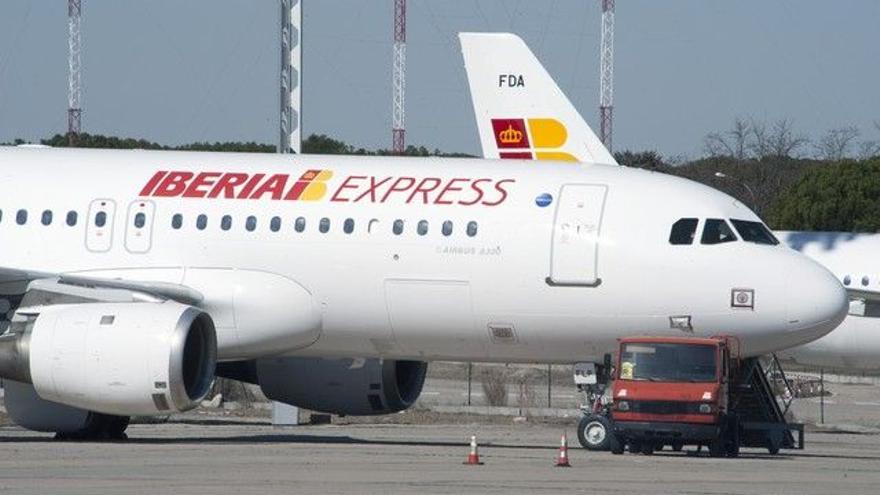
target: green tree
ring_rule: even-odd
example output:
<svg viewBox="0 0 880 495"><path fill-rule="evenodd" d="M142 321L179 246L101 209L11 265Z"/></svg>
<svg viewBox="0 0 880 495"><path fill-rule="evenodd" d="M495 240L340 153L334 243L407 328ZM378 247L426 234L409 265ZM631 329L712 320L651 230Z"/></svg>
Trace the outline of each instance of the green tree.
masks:
<svg viewBox="0 0 880 495"><path fill-rule="evenodd" d="M880 157L861 162L847 161L810 168L794 186L780 195L771 209L769 217L771 224L775 229L856 232L880 232Z"/></svg>
<svg viewBox="0 0 880 495"><path fill-rule="evenodd" d="M342 141L335 139L323 134L311 134L302 144L302 152L305 154L366 154L365 150L359 150L363 153L356 153L356 149Z"/></svg>
<svg viewBox="0 0 880 495"><path fill-rule="evenodd" d="M613 153L615 158L619 164L624 166L654 170L661 170L666 169L669 165L664 161L662 156L657 151L648 151L634 152L626 149L625 151Z"/></svg>

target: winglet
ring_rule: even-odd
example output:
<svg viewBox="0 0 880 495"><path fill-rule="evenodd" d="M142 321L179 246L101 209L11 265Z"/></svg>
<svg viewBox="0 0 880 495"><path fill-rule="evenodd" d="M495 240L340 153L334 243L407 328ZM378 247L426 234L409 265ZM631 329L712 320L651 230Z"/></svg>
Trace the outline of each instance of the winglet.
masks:
<svg viewBox="0 0 880 495"><path fill-rule="evenodd" d="M459 35L484 157L489 158L505 158L574 161L595 164L618 164L522 39L510 33L460 33Z"/></svg>

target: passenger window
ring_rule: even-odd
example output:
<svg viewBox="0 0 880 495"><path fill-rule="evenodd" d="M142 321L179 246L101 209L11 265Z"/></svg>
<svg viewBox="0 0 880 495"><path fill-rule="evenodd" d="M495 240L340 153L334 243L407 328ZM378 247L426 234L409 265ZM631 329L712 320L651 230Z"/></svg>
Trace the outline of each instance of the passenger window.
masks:
<svg viewBox="0 0 880 495"><path fill-rule="evenodd" d="M181 214L175 214L172 218L172 228L176 230L181 228L182 226L183 218Z"/></svg>
<svg viewBox="0 0 880 495"><path fill-rule="evenodd" d="M221 218L221 229L225 231L227 231L231 229L232 225L232 217L228 215L226 215Z"/></svg>
<svg viewBox="0 0 880 495"><path fill-rule="evenodd" d="M850 275L846 275L843 279L843 284L847 286L849 286L851 282L851 278Z"/></svg>
<svg viewBox="0 0 880 495"><path fill-rule="evenodd" d="M48 226L52 223L53 215L51 210L46 210L42 213L41 222L44 226Z"/></svg>
<svg viewBox="0 0 880 495"><path fill-rule="evenodd" d="M247 231L252 232L256 229L257 225L257 220L255 216L250 216L248 217L247 217L245 226Z"/></svg>
<svg viewBox="0 0 880 495"><path fill-rule="evenodd" d="M136 228L140 229L144 227L146 220L146 215L143 213L137 213L135 216L134 220L134 224Z"/></svg>
<svg viewBox="0 0 880 495"><path fill-rule="evenodd" d="M694 240L698 223L698 219L694 218L682 218L674 223L670 232L669 243L673 245L691 245Z"/></svg>
<svg viewBox="0 0 880 495"><path fill-rule="evenodd" d="M401 235L403 231L404 227L404 221L400 219L398 219L394 221L393 226L393 233L396 235Z"/></svg>
<svg viewBox="0 0 880 495"><path fill-rule="evenodd" d="M869 284L869 277L864 275L861 281L862 286L863 286L867 287Z"/></svg>
<svg viewBox="0 0 880 495"><path fill-rule="evenodd" d="M76 225L78 219L78 215L76 211L69 211L67 214L66 218L66 222L68 226L72 227Z"/></svg>
<svg viewBox="0 0 880 495"><path fill-rule="evenodd" d="M450 236L453 232L453 225L452 221L443 221L442 228L442 234L445 236Z"/></svg>
<svg viewBox="0 0 880 495"><path fill-rule="evenodd" d="M207 228L208 218L205 214L200 214L197 218L196 225L199 230L204 230Z"/></svg>
<svg viewBox="0 0 880 495"><path fill-rule="evenodd" d="M103 228L106 224L107 220L107 216L106 212L100 211L95 216L95 218L94 222L96 227Z"/></svg>
<svg viewBox="0 0 880 495"><path fill-rule="evenodd" d="M350 234L354 231L355 223L353 219L349 218L344 221L344 224L343 229L346 234Z"/></svg>
<svg viewBox="0 0 880 495"><path fill-rule="evenodd" d="M22 225L26 224L28 215L27 210L21 209L17 211L16 218L16 222L18 225Z"/></svg>
<svg viewBox="0 0 880 495"><path fill-rule="evenodd" d="M422 220L418 222L417 227L417 231L418 235L423 236L427 234L429 229L429 224L427 220Z"/></svg>
<svg viewBox="0 0 880 495"><path fill-rule="evenodd" d="M306 219L303 217L298 217L295 221L295 231L299 233L305 232L304 231L306 227Z"/></svg>
<svg viewBox="0 0 880 495"><path fill-rule="evenodd" d="M0 210L0 221L2 221L2 210Z"/></svg>
<svg viewBox="0 0 880 495"><path fill-rule="evenodd" d="M271 219L270 224L270 230L273 232L277 232L281 229L282 221L280 217L275 216Z"/></svg>
<svg viewBox="0 0 880 495"><path fill-rule="evenodd" d="M779 242L768 228L764 224L760 222L731 219L731 222L743 241L767 245L778 245Z"/></svg>
<svg viewBox="0 0 880 495"><path fill-rule="evenodd" d="M477 235L478 231L478 226L477 222L473 221L472 221L468 223L466 231L468 236L470 237L474 237Z"/></svg>
<svg viewBox="0 0 880 495"><path fill-rule="evenodd" d="M319 231L322 233L326 233L329 231L330 227L330 219L326 217L320 219L319 226Z"/></svg>
<svg viewBox="0 0 880 495"><path fill-rule="evenodd" d="M707 219L703 231L701 239L701 243L705 245L712 245L736 241L737 239L734 233L725 221L721 219Z"/></svg>

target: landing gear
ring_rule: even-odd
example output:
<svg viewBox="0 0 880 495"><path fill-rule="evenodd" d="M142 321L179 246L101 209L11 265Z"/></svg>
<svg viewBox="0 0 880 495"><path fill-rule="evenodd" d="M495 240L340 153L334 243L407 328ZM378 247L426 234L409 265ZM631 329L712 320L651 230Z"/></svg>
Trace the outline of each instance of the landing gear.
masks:
<svg viewBox="0 0 880 495"><path fill-rule="evenodd" d="M604 416L592 414L587 414L581 418L578 427L578 438L581 444L585 449L593 451L605 451L609 450L612 435L610 421Z"/></svg>
<svg viewBox="0 0 880 495"><path fill-rule="evenodd" d="M91 412L89 414L85 424L81 429L69 432L56 432L55 439L61 441L118 441L128 439L125 433L130 421L130 417L126 416L117 416Z"/></svg>
<svg viewBox="0 0 880 495"><path fill-rule="evenodd" d="M574 368L574 381L579 391L584 395L585 401L581 406L584 415L578 423L578 438L583 448L593 451L606 451L610 449L614 451L612 444L613 433L607 404L605 398L605 392L610 381L611 355L605 355L605 364L587 363L575 363ZM624 446L620 446L621 453Z"/></svg>

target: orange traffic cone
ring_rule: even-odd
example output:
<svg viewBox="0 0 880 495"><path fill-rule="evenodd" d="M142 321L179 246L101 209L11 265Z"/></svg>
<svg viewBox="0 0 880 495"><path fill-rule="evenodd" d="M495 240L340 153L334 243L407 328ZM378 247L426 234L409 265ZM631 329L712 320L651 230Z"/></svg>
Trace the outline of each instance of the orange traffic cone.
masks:
<svg viewBox="0 0 880 495"><path fill-rule="evenodd" d="M483 465L483 462L481 462L479 457L476 436L472 436L470 443L470 452L466 461L462 464L469 465Z"/></svg>
<svg viewBox="0 0 880 495"><path fill-rule="evenodd" d="M567 434L562 434L559 452L556 462L555 467L571 467L569 460L568 455Z"/></svg>

